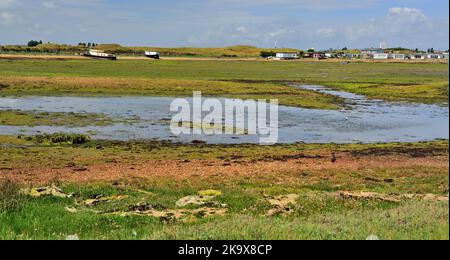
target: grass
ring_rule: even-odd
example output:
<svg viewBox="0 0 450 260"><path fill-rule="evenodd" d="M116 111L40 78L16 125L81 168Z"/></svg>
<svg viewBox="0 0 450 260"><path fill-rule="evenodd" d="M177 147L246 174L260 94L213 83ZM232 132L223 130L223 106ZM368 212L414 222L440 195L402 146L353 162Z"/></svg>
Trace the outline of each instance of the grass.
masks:
<svg viewBox="0 0 450 260"><path fill-rule="evenodd" d="M155 195L146 196L134 191L132 185L118 189L109 185L65 186L64 191L74 192L78 198L88 198L96 194L112 195L117 194L125 194L129 196L126 200L101 204L94 207L75 206L74 199L44 198L29 198L20 212L12 211L7 214L0 214L0 239L64 239L70 235L76 235L81 239L218 239L364 239L371 235L375 235L382 239L449 239L448 227L448 203L440 202L423 202L415 201L396 203L369 201L349 201L336 197L331 193L316 189L313 193L294 188L281 188L276 192L281 193L293 192L301 194L295 213L288 217L264 217L267 206L262 200L262 196L249 187L255 188L254 184L242 182L231 187L222 187L224 193L219 202L229 204L229 213L225 216L219 216L182 222L166 223L154 217L126 217L102 215L92 211L105 211L126 210L129 206L144 201L160 207L176 208L175 201L185 195L193 194L202 187L211 187L215 183L210 183L206 186L172 185L153 183L146 184L145 190ZM75 207L79 212L73 213L67 211L66 207Z"/></svg>
<svg viewBox="0 0 450 260"><path fill-rule="evenodd" d="M122 142L94 141L78 146L56 146L37 143L24 137L18 138L14 136L0 136L1 151L0 156L0 167L9 168L19 165L26 165L33 167L50 166L54 168L65 167L68 161L87 166L112 161L119 163L128 163L152 160L192 160L196 159L203 160L222 160L227 161L242 160L246 161L269 160L285 160L292 156L306 154L312 151L321 151L327 155L334 151L351 152L356 155L360 154L365 155L389 154L389 152L416 156L427 156L444 155L448 153L448 141L441 141L407 144L398 143L365 145L355 144L342 145L330 144L297 144L268 146L250 145L185 145L154 141L142 142ZM26 147L26 149L20 149L16 147Z"/></svg>
<svg viewBox="0 0 450 260"><path fill-rule="evenodd" d="M88 60L0 60L0 95L54 94L125 95L189 95L195 90L202 90L209 95L217 95L235 97L262 98L274 97L279 98L281 104L321 108L337 107L340 101L328 96L319 96L307 91L298 92L287 87L280 82L293 82L303 84L319 84L366 95L372 98L381 98L385 100L448 104L448 64L421 63L417 64L403 63L351 63L347 64L324 62L217 61L201 61L189 60L181 61L120 60L115 62ZM106 87L109 83L118 81L110 87ZM76 85L69 82L72 77Z"/></svg>
<svg viewBox="0 0 450 260"><path fill-rule="evenodd" d="M0 83L3 87L0 91L0 95L46 95L53 96L57 95L64 96L70 95L83 96L121 96L125 95L140 96L185 97L192 96L192 91L201 91L204 96L215 96L232 98L255 99L278 99L281 105L321 109L337 109L341 107L343 101L338 98L310 91L297 89L283 85L267 83L259 83L251 84L235 82L221 81L195 80L151 79L138 79L95 77L22 77L11 76L0 79Z"/></svg>
<svg viewBox="0 0 450 260"><path fill-rule="evenodd" d="M14 210L0 215L0 239L63 239L72 234L84 239L364 239L371 235L375 235L382 239L449 239L448 202L409 200L394 202L371 199L347 199L336 195L336 191L368 191L383 194L434 194L442 196L448 195L448 167L423 163L419 164L392 166L377 164L365 164L355 169L347 168L306 168L302 171L293 170L230 175L226 178L211 175L194 178L180 177L122 178L99 182L66 182L54 180L66 193L74 194L73 198L64 199L51 197L27 198L20 205L20 211ZM199 160L206 163L232 161L236 164L243 163L288 161L297 156L330 156L331 152L348 154L355 159L375 160L381 156L387 156L386 163L409 158L436 160L444 160L448 155L448 141L425 142L421 143L359 144L338 145L332 144L297 144L262 147L255 145L185 145L160 142L117 142L93 141L80 145L38 143L34 140L0 135L0 168L2 179L7 179L9 171L31 169L63 169L70 165L82 165L88 168L98 165L121 165L125 168L144 162L161 163L184 160ZM101 214L96 212L125 211L131 206L144 202L164 209L177 210L175 202L185 196L209 189L221 190L223 195L217 201L228 205L227 215L205 218L197 217L188 221L163 221L157 218L141 216L126 217ZM266 211L272 207L264 200L265 196L276 196L286 194L299 194L294 214L287 216L266 216ZM77 205L79 201L94 197L99 194L106 196L117 195L128 195L124 200L101 203L92 207ZM4 185L0 194L10 194ZM77 210L70 213L67 208Z"/></svg>
<svg viewBox="0 0 450 260"><path fill-rule="evenodd" d="M151 239L247 239L268 240L272 239L279 240L291 239L298 240L364 240L373 234L379 238L385 240L446 240L448 236L448 206L444 203L413 203L390 209L370 209L348 210L344 212L331 212L293 219L269 219L261 217L244 215L238 215L228 220L218 220L195 226L182 227L178 226L165 227L162 231L152 233L143 237ZM401 226L397 223L406 223Z"/></svg>
<svg viewBox="0 0 450 260"><path fill-rule="evenodd" d="M24 198L25 197L20 194L20 186L17 184L11 181L7 180L0 180L0 215L7 214L7 213L16 212L20 210L24 203Z"/></svg>
<svg viewBox="0 0 450 260"><path fill-rule="evenodd" d="M88 126L92 125L97 126L103 126L110 125L116 122L115 120L99 114L91 113L73 113L51 112L25 111L5 110L0 112L0 125L17 126L55 126L78 127Z"/></svg>
<svg viewBox="0 0 450 260"><path fill-rule="evenodd" d="M333 86L338 89L367 96L376 99L382 99L390 101L394 101L417 102L427 104L431 104L435 103L448 105L448 98L449 86L448 82L435 82L437 83L422 84L404 85L388 84L380 86L376 84L358 84L350 83L334 84Z"/></svg>

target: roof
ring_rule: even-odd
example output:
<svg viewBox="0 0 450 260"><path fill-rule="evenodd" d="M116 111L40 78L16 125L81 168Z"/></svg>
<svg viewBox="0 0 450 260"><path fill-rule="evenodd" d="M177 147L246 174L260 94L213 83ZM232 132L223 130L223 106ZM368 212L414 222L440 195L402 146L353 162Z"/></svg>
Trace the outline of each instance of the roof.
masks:
<svg viewBox="0 0 450 260"><path fill-rule="evenodd" d="M360 50L362 51L375 51L384 50L381 48L367 48L365 49Z"/></svg>

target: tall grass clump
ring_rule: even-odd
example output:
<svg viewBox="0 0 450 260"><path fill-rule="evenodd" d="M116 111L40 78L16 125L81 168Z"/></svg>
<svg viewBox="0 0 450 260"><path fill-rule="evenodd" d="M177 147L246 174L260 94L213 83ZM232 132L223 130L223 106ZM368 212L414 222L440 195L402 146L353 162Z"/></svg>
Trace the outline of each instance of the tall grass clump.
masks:
<svg viewBox="0 0 450 260"><path fill-rule="evenodd" d="M80 134L70 134L60 133L56 133L54 134L50 134L36 135L34 138L36 142L42 144L46 143L51 144L66 144L75 145L84 144L90 141L91 140L89 136Z"/></svg>
<svg viewBox="0 0 450 260"><path fill-rule="evenodd" d="M0 214L2 214L17 211L21 209L23 205L24 201L24 197L20 192L20 190L19 185L14 182L10 180L0 180Z"/></svg>

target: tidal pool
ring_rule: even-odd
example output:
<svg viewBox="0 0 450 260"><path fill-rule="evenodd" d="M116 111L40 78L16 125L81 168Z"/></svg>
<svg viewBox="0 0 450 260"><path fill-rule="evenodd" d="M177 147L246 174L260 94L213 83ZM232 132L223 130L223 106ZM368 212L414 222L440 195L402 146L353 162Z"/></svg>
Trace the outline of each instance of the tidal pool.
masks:
<svg viewBox="0 0 450 260"><path fill-rule="evenodd" d="M397 103L366 99L365 97L345 92L334 91L320 86L292 86L326 93L344 98L347 102L349 108L338 111L307 109L279 106L279 143L294 143L298 142L313 143L350 143L405 142L426 141L449 138L449 108L436 105ZM170 104L174 98L160 97L2 97L0 101L0 110L40 111L45 112L66 112L103 114L109 117L120 119L125 122L128 118L131 123L119 123L107 126L67 127L43 126L29 127L0 125L0 134L7 135L31 135L43 133L54 133L58 132L90 134L93 139L120 140L124 141L135 140L169 140L175 142L191 142L195 140L199 140L214 144L259 143L259 135L190 135L174 136L170 130L170 121L175 112L170 112Z"/></svg>

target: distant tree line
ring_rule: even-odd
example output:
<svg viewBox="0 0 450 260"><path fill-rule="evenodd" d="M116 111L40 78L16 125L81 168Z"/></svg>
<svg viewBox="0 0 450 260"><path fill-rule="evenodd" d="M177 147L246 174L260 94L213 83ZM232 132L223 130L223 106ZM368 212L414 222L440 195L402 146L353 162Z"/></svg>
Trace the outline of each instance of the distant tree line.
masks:
<svg viewBox="0 0 450 260"><path fill-rule="evenodd" d="M91 47L95 47L99 44L89 42L87 43L82 42L78 43L78 46L86 47L90 48Z"/></svg>

